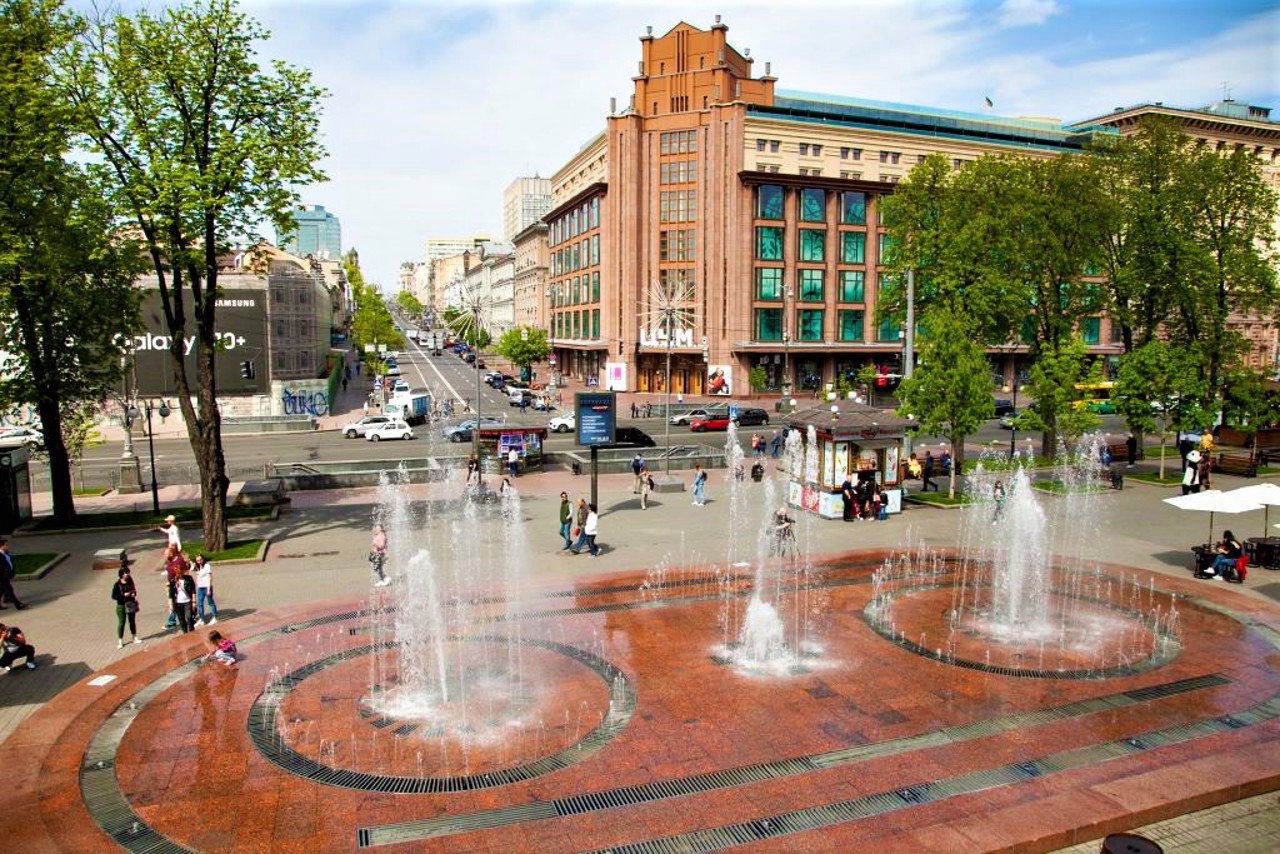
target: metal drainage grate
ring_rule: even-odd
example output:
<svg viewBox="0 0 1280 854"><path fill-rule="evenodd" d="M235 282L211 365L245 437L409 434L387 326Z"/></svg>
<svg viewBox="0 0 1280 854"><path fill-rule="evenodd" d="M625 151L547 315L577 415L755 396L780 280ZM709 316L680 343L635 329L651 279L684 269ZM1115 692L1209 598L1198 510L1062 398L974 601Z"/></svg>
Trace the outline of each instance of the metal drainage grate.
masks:
<svg viewBox="0 0 1280 854"><path fill-rule="evenodd" d="M1067 769L1092 765L1143 751L1152 745L1173 745L1227 731L1232 728L1215 717L1148 732L1137 736L1061 752L1036 760L997 767L893 791L720 827L611 847L608 854L659 854L712 851L752 842L771 840L795 833L818 829L996 787L1024 781L1030 776L1039 777ZM1276 697L1250 711L1272 706L1274 718Z"/></svg>
<svg viewBox="0 0 1280 854"><path fill-rule="evenodd" d="M530 779L570 766L596 753L628 725L636 707L634 690L624 673L605 660L578 648L546 640L526 638L515 642L559 653L580 662L598 675L610 687L611 704L605 719L576 743L566 749L523 765L480 774L443 777L411 777L373 774L332 767L295 752L279 735L277 718L281 703L290 691L304 680L332 665L397 645L390 641L345 650L300 667L268 686L255 700L249 711L247 727L252 742L263 756L286 771L322 784L357 790L397 793L431 793L468 791L506 785ZM493 636L460 636L456 640L478 642L512 642L509 638ZM382 716L370 723L380 729L399 723L401 728L418 726Z"/></svg>
<svg viewBox="0 0 1280 854"><path fill-rule="evenodd" d="M1018 713L951 729L818 754L756 764L656 782L536 802L525 806L551 809L554 815L563 817L638 805L648 802L736 787L938 746L966 741L1015 729L1086 716L1105 709L1119 708L1210 687L1232 683L1230 679L1218 673L1141 689L1143 700L1129 696L1137 692L1123 692L1034 712ZM363 847L426 839L501 826L524 820L525 813L503 808L361 829L357 842ZM1046 770L1035 762L1021 762L990 774L986 786L1041 776ZM933 789L917 787L877 796L887 802L922 798L927 791L942 792L932 783ZM849 809L866 810L882 802L857 803ZM678 844L669 850L684 851Z"/></svg>

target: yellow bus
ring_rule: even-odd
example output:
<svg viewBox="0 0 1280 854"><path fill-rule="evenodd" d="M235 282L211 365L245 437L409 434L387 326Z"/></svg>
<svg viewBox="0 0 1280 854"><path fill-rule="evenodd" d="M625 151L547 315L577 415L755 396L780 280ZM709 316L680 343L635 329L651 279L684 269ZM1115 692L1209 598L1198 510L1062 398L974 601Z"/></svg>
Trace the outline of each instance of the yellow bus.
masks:
<svg viewBox="0 0 1280 854"><path fill-rule="evenodd" d="M1098 414L1112 414L1116 411L1112 395L1115 384L1112 380L1094 383L1078 383L1074 387L1080 397L1073 404L1077 410L1083 408Z"/></svg>

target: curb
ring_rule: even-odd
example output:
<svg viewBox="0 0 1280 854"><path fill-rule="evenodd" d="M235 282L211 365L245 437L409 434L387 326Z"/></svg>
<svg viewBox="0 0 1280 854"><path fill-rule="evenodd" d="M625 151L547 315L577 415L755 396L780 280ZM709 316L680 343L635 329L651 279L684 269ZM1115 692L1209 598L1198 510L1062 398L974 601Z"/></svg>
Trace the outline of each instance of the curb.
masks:
<svg viewBox="0 0 1280 854"><path fill-rule="evenodd" d="M116 525L114 526L88 527L37 530L21 527L17 530L25 537L90 533L98 533L124 531L148 532L153 529L140 529L135 525ZM268 521L277 521L281 512L280 505L274 505L269 514L260 517L231 519L227 521L228 527L240 524L255 524ZM199 530L201 526L196 522L177 525L180 529Z"/></svg>
<svg viewBox="0 0 1280 854"><path fill-rule="evenodd" d="M14 577L14 581L31 581L43 579L47 575L58 565L69 557L71 553L59 553L53 558L47 562L34 572L21 574Z"/></svg>

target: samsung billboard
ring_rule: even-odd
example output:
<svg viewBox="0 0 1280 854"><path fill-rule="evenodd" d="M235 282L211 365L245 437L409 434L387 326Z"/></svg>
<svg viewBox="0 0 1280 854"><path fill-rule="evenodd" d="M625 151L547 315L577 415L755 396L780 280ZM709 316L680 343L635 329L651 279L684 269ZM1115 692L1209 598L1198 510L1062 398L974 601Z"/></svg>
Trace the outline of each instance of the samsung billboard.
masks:
<svg viewBox="0 0 1280 854"><path fill-rule="evenodd" d="M216 382L219 394L246 394L265 393L269 386L269 366L267 362L267 319L265 290L238 289L221 291L215 309L215 331L217 351L215 357ZM141 312L142 331L133 337L133 354L138 395L146 396L162 396L176 393L172 351L160 293L155 289L144 299ZM196 386L196 321L191 315L190 296L183 293L187 313L187 332L182 345L189 384Z"/></svg>

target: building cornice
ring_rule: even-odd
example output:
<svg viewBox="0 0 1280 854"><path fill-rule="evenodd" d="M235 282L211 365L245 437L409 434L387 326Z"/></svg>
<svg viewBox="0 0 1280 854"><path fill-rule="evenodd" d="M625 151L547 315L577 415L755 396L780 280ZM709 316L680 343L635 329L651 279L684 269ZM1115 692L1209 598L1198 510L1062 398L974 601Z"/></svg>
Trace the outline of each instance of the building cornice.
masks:
<svg viewBox="0 0 1280 854"><path fill-rule="evenodd" d="M557 207L553 208L544 215L544 222L549 223L556 217L568 212L583 201L597 194L606 194L608 186L606 182L594 182L583 189Z"/></svg>
<svg viewBox="0 0 1280 854"><path fill-rule="evenodd" d="M828 176L800 175L778 172L768 172L753 170L742 170L737 174L744 185L774 184L789 187L804 187L819 188L840 191L860 191L870 193L892 193L895 185L891 183L858 179L844 179Z"/></svg>

